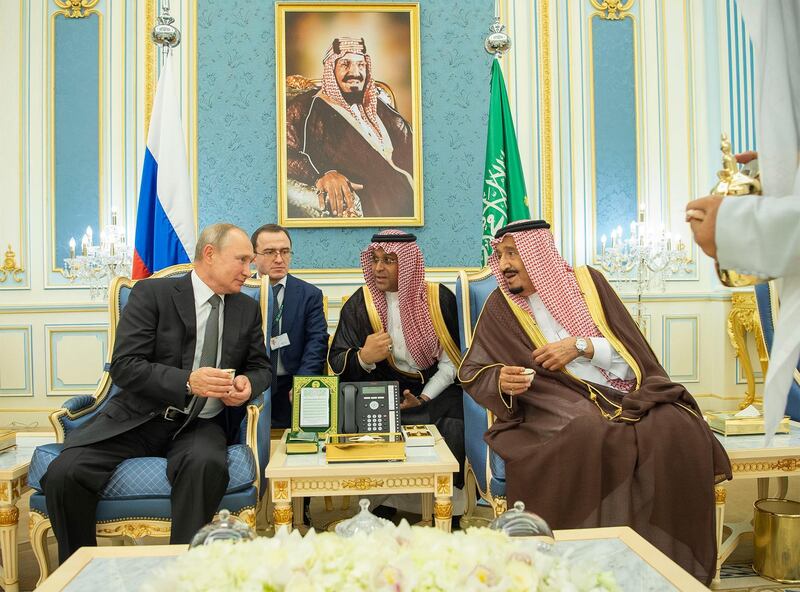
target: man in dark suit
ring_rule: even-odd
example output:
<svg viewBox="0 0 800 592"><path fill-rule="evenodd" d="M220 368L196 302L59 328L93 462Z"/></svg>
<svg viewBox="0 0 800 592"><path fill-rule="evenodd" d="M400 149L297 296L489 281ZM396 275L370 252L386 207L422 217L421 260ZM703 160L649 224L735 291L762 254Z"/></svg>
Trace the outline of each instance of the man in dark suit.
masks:
<svg viewBox="0 0 800 592"><path fill-rule="evenodd" d="M128 458L153 456L166 457L172 509L171 544L187 544L198 529L211 520L226 490L229 478L227 467L227 429L238 424L244 412L241 406L270 385L271 369L265 346L259 303L240 292L254 255L246 233L232 224L215 224L203 230L197 242L193 272L182 277L153 279L136 282L119 322L110 372L114 385L120 389L89 421L68 435L63 452L51 463L43 480L48 512L58 544L61 563L81 546L96 546L94 518L99 494L118 465ZM222 369L235 369L235 378Z"/></svg>
<svg viewBox="0 0 800 592"><path fill-rule="evenodd" d="M323 295L320 289L289 274L292 251L292 241L287 230L279 225L267 224L257 229L251 236L258 276L268 276L275 296L275 311L272 321L271 357L275 378L272 390L272 427L279 428L291 427L291 396L293 376L318 375L323 373L327 354L328 342L327 323L323 308Z"/></svg>

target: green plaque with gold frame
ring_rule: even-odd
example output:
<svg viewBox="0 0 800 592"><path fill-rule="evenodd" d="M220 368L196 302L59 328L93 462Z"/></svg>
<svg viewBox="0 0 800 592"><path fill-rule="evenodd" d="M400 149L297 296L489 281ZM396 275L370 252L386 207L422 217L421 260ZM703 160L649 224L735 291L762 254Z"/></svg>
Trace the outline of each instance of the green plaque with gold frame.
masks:
<svg viewBox="0 0 800 592"><path fill-rule="evenodd" d="M330 431L336 431L337 424L338 392L338 376L293 376L292 424L292 430L297 431L324 433Z"/></svg>

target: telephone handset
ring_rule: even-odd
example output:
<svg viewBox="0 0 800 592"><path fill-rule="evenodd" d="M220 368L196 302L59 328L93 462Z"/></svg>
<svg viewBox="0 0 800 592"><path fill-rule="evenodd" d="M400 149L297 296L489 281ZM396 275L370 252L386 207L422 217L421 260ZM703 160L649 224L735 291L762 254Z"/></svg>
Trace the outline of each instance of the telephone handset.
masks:
<svg viewBox="0 0 800 592"><path fill-rule="evenodd" d="M342 382L339 388L339 433L390 432L397 432L400 428L400 415L399 382Z"/></svg>

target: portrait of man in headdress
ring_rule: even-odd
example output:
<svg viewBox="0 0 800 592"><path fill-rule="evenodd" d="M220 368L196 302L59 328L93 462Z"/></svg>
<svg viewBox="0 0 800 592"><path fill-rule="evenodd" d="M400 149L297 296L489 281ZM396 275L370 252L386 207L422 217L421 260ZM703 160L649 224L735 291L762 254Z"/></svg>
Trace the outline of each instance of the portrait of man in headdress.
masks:
<svg viewBox="0 0 800 592"><path fill-rule="evenodd" d="M279 114L284 116L279 129L279 220L288 225L353 226L386 223L415 225L421 223L421 144L414 132L419 121L418 8L382 6L381 12L352 6L343 12L314 12L307 6L291 5L279 6L278 28L283 28L285 43L284 60L278 59L279 81L285 81L284 93L279 92Z"/></svg>

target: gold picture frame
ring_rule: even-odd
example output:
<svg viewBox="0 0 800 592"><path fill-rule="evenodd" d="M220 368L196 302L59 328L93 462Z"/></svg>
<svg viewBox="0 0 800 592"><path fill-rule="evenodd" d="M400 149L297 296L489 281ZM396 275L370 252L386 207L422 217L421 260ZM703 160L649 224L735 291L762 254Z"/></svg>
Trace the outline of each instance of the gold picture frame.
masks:
<svg viewBox="0 0 800 592"><path fill-rule="evenodd" d="M287 227L343 227L422 226L424 222L423 200L420 29L420 4L385 2L278 2L275 6L276 15L277 185L278 223Z"/></svg>
<svg viewBox="0 0 800 592"><path fill-rule="evenodd" d="M314 431L319 433L336 432L338 423L338 392L339 380L338 376L319 375L321 376L293 376L292 421L292 431ZM313 388L327 388L329 392L329 412L328 422L326 426L313 425L315 426L301 425L301 411L303 395L303 389L308 387Z"/></svg>

